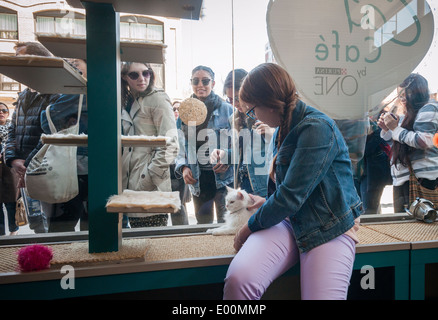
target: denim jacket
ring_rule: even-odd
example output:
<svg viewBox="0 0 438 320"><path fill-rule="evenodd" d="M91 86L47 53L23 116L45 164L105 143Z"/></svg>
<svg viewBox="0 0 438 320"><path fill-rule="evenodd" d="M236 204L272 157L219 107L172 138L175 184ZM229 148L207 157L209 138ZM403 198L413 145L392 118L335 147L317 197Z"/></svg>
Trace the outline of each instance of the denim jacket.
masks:
<svg viewBox="0 0 438 320"><path fill-rule="evenodd" d="M315 109L299 101L293 113L290 131L284 140L278 152L276 160L276 190L249 220L248 225L252 232L271 227L277 224L286 218L290 220L300 252L306 252L343 234L354 226L354 221L362 212L362 204L354 185L350 158L344 138L332 119ZM278 128L273 137L273 141L277 140Z"/></svg>
<svg viewBox="0 0 438 320"><path fill-rule="evenodd" d="M201 171L197 157L196 145L196 141L192 141L189 143L181 129L181 121L179 118L177 125L178 129L179 151L176 161L175 174L178 178L182 178L182 171L183 167L190 167L194 179L198 180L194 185L188 185L191 192L194 196L199 196L201 191L199 181ZM221 99L220 106L214 109L208 123L207 128L210 132L215 134L215 139L210 139L219 141L220 134L221 130L226 130L227 134L231 128L228 120L233 111L232 106L227 103L214 93L212 91L211 95L216 95L215 99ZM215 172L216 188L222 188L234 182L234 170L232 165L230 165L226 172L216 174ZM191 128L189 128L189 139L196 139L195 127L193 129L194 135L190 136Z"/></svg>
<svg viewBox="0 0 438 320"><path fill-rule="evenodd" d="M272 155L269 151L270 141L265 141L265 136L258 134L253 128L245 128L238 134L243 139L239 139L239 149L242 148L242 154L239 158L240 160L239 167L245 165L247 169L248 176L253 193L262 197L266 197L268 192L268 177Z"/></svg>

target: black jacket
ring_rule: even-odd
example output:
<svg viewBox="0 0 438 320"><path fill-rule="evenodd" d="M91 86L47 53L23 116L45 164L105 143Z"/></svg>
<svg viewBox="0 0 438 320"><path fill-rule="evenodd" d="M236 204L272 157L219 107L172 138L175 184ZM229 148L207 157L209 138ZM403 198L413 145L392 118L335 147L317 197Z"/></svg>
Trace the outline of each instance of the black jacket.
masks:
<svg viewBox="0 0 438 320"><path fill-rule="evenodd" d="M8 138L5 151L5 158L7 166L11 167L12 161L16 159L22 159L26 160L29 155L37 145L43 131L41 127L40 117L41 113L57 95L45 94L41 94L37 92L33 92L29 89L25 89L24 91L20 92L16 104L15 110L12 116L11 125L9 129Z"/></svg>

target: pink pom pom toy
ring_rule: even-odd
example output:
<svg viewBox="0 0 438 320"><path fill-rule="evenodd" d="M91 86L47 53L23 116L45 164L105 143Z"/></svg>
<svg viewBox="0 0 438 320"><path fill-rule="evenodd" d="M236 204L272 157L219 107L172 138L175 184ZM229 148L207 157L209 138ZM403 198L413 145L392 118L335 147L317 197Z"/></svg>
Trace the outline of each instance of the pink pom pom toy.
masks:
<svg viewBox="0 0 438 320"><path fill-rule="evenodd" d="M46 269L50 267L50 262L53 256L52 249L48 247L36 244L21 248L17 253L18 257L18 262L20 270L24 272L32 271L36 271Z"/></svg>

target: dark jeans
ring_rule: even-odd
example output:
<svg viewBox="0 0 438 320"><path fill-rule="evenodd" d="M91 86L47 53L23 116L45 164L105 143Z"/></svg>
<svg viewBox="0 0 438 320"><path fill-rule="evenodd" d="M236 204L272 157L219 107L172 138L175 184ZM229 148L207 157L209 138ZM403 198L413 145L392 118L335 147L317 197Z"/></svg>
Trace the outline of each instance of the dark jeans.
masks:
<svg viewBox="0 0 438 320"><path fill-rule="evenodd" d="M26 192L26 188L21 188L21 194L25 203L25 206L28 217L29 227L32 230L36 233L47 233L48 231L47 218L42 208L41 202L38 200L30 198Z"/></svg>
<svg viewBox="0 0 438 320"><path fill-rule="evenodd" d="M16 202L7 202L9 203L4 203L6 211L7 211L8 222L8 226L9 232L14 232L18 230L20 228L16 225L15 220L16 206ZM4 213L3 204L0 203L0 235L5 235L5 217Z"/></svg>
<svg viewBox="0 0 438 320"><path fill-rule="evenodd" d="M225 199L227 192L226 188L224 187L217 189L216 186L215 177L213 171L208 171L206 170L201 172L200 179L200 187L201 191L199 197L193 196L193 200L194 204L195 214L198 224L206 224L213 223L214 217L214 203L216 207L217 222L221 223L225 222L224 217L226 210L225 203ZM232 184L229 186L232 187Z"/></svg>
<svg viewBox="0 0 438 320"><path fill-rule="evenodd" d="M408 209L410 205L409 200L409 180L402 185L400 186L393 186L393 191L394 213L398 213L405 212L405 208Z"/></svg>
<svg viewBox="0 0 438 320"><path fill-rule="evenodd" d="M363 203L364 214L372 214L381 213L380 202L383 191L386 185L392 185L392 179L390 173L390 168L386 154L382 150L366 158L364 163L365 171L364 175L360 179L360 181L355 180L356 189Z"/></svg>
<svg viewBox="0 0 438 320"><path fill-rule="evenodd" d="M179 211L175 213L170 214L172 225L189 225L187 211L185 203L189 201L190 197L188 188L182 178L179 179L175 177L174 172L174 166L171 166L171 185L172 191L178 191L181 203L181 207Z"/></svg>
<svg viewBox="0 0 438 320"><path fill-rule="evenodd" d="M75 232L75 227L81 218L81 230L88 230L88 217L86 207L87 207L88 183L88 176L78 176L79 189L79 193L76 197L65 203L51 204L42 202L42 208L48 218L48 232Z"/></svg>

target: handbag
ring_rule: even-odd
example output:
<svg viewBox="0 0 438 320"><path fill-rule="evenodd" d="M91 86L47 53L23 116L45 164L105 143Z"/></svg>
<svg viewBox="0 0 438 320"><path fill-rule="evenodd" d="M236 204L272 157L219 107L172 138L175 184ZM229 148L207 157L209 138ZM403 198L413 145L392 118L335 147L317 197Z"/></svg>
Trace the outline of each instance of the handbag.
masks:
<svg viewBox="0 0 438 320"><path fill-rule="evenodd" d="M421 184L416 177L411 165L409 165L410 176L409 179L409 199L410 205L419 198L421 199L425 199L430 201L434 204L434 208L438 210L438 187L437 187L433 190L427 188L421 185Z"/></svg>
<svg viewBox="0 0 438 320"><path fill-rule="evenodd" d="M24 203L23 196L21 196L16 202L16 206L15 221L16 225L20 227L20 226L24 226L28 224L27 212L26 211Z"/></svg>
<svg viewBox="0 0 438 320"><path fill-rule="evenodd" d="M26 189L29 196L33 199L39 200L48 203L64 203L74 198L79 192L77 172L77 146L65 146L45 144L32 159L29 164L26 171L25 180ZM50 104L46 109L47 120L52 134L65 135L72 134L77 135L79 132L79 123L81 112L83 99L83 95L80 95L78 110L78 115L76 124L68 128L57 131L50 116Z"/></svg>

